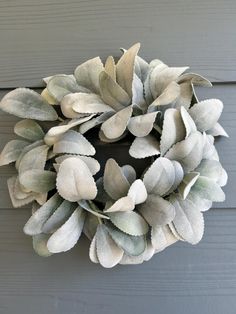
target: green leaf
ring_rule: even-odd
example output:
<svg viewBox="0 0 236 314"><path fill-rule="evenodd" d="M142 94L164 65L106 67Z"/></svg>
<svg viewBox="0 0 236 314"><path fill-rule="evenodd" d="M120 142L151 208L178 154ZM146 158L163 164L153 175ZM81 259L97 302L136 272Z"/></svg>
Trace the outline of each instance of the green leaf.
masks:
<svg viewBox="0 0 236 314"><path fill-rule="evenodd" d="M70 250L76 244L79 239L82 232L85 218L85 213L81 208L77 208L63 225L57 229L49 239L47 243L48 250L53 253L65 252L66 251Z"/></svg>
<svg viewBox="0 0 236 314"><path fill-rule="evenodd" d="M34 169L23 172L19 178L21 183L24 187L30 191L36 192L39 193L44 193L49 191L55 188L56 178L56 173L54 172L37 169Z"/></svg>
<svg viewBox="0 0 236 314"><path fill-rule="evenodd" d="M91 200L95 198L97 193L97 190L95 182L89 169L85 163L81 159L72 157L68 158L61 163L57 176L57 189L59 194L65 199L72 202L76 202L83 199L87 200Z"/></svg>
<svg viewBox="0 0 236 314"><path fill-rule="evenodd" d="M46 102L42 97L42 96L32 90L25 88L18 88L5 95L2 99L0 103L0 109L8 113L12 114L21 118L31 119L45 121L52 121L57 120L58 116L56 112L53 107Z"/></svg>
<svg viewBox="0 0 236 314"><path fill-rule="evenodd" d="M75 131L71 130L70 130L63 134L62 137L54 144L53 151L53 152L57 154L60 153L77 154L86 155L94 155L95 153L95 149L85 137L81 134Z"/></svg>
<svg viewBox="0 0 236 314"><path fill-rule="evenodd" d="M109 218L110 216L111 221L117 228L126 233L130 235L136 236L140 236L145 234L148 232L149 228L147 223L146 222L140 215L133 211L128 211L124 212L117 212L109 213Z"/></svg>
<svg viewBox="0 0 236 314"><path fill-rule="evenodd" d="M21 121L20 121L15 125L14 130L15 134L17 134L17 135L33 142L40 140L42 140L45 134L41 127L38 123L33 120L26 119Z"/></svg>
<svg viewBox="0 0 236 314"><path fill-rule="evenodd" d="M3 149L0 155L0 166L6 165L10 163L15 162L20 155L22 151L29 143L25 141L21 140L12 140L8 142Z"/></svg>
<svg viewBox="0 0 236 314"><path fill-rule="evenodd" d="M59 193L55 193L50 199L37 210L32 215L27 222L24 227L24 233L30 235L36 235L42 233L42 228L44 224L52 214L58 207L62 202L62 198L57 194Z"/></svg>
<svg viewBox="0 0 236 314"><path fill-rule="evenodd" d="M144 236L134 236L128 235L119 230L120 229L115 228L111 225L106 226L110 235L115 242L120 248L124 250L126 254L134 256L137 256L143 253L146 247L146 243L145 238Z"/></svg>

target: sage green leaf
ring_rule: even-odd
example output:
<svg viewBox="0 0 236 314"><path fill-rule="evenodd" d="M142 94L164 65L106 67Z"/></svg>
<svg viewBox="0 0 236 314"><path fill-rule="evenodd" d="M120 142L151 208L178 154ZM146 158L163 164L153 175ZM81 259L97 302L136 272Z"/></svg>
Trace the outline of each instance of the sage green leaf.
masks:
<svg viewBox="0 0 236 314"><path fill-rule="evenodd" d="M97 191L96 185L91 173L88 167L85 162L78 158L68 158L61 163L57 176L57 189L59 194L65 199L72 202L76 202L83 199L88 200L94 199L96 197Z"/></svg>
<svg viewBox="0 0 236 314"><path fill-rule="evenodd" d="M93 115L90 115L90 116L79 118L72 119L67 122L66 124L60 125L50 128L46 135L45 134L44 141L45 143L50 146L54 144L59 140L62 135L72 128L85 122L91 119Z"/></svg>
<svg viewBox="0 0 236 314"><path fill-rule="evenodd" d="M161 154L160 153L160 148L159 143L154 136L153 136L149 134L147 136L139 138L135 138L135 139L131 145L129 151L131 157L139 159Z"/></svg>
<svg viewBox="0 0 236 314"><path fill-rule="evenodd" d="M159 227L161 226L152 227L151 232L151 242L156 252L159 252L163 250L167 247L176 242L177 240L177 239L173 234L167 224L166 226Z"/></svg>
<svg viewBox="0 0 236 314"><path fill-rule="evenodd" d="M146 247L146 243L145 238L144 236L134 236L128 235L110 225L107 225L106 228L107 228L110 235L115 242L126 254L134 256L137 256L143 253Z"/></svg>
<svg viewBox="0 0 236 314"><path fill-rule="evenodd" d="M139 213L143 216L150 226L154 227L166 225L172 221L175 215L175 209L173 205L168 201L157 195L153 194L149 194L145 202L138 207Z"/></svg>
<svg viewBox="0 0 236 314"><path fill-rule="evenodd" d="M219 161L219 157L215 147L214 144L214 137L211 135L207 135L204 131L203 136L203 154L202 159L206 159L215 160Z"/></svg>
<svg viewBox="0 0 236 314"><path fill-rule="evenodd" d="M123 173L121 168L119 166L114 159L108 159L105 166L104 175L104 188L108 195L115 200L116 200L127 195L130 185Z"/></svg>
<svg viewBox="0 0 236 314"><path fill-rule="evenodd" d="M219 161L215 160L211 160L203 159L200 164L195 170L195 171L200 173L201 176L204 176L214 180L217 184L220 178L223 171L223 170L222 166Z"/></svg>
<svg viewBox="0 0 236 314"><path fill-rule="evenodd" d="M47 88L45 88L41 93L41 95L43 98L44 99L51 105L57 105L58 103L58 101L50 94L49 93Z"/></svg>
<svg viewBox="0 0 236 314"><path fill-rule="evenodd" d="M62 162L68 158L72 157L81 159L88 167L92 175L95 175L100 170L100 166L99 162L95 159L91 157L85 156L78 156L71 154L65 154L67 155L62 155L58 157L55 159L57 163L57 164L61 164Z"/></svg>
<svg viewBox="0 0 236 314"><path fill-rule="evenodd" d="M109 217L103 214L104 213L99 210L99 209L93 202L85 200L81 200L77 202L79 203L77 204L81 205L79 206L88 212L92 214L97 217L105 219L108 219L109 221Z"/></svg>
<svg viewBox="0 0 236 314"><path fill-rule="evenodd" d="M71 93L82 92L86 92L87 90L81 86L78 85L74 77L70 75L65 75L61 74L53 76L49 79L49 80L47 84L47 89L50 95L53 96L59 103L63 98L63 97Z"/></svg>
<svg viewBox="0 0 236 314"><path fill-rule="evenodd" d="M113 111L108 111L110 112L105 112L94 118L93 118L86 122L82 123L79 127L79 132L82 134L86 133L86 132L95 127L101 124L111 117L114 113Z"/></svg>
<svg viewBox="0 0 236 314"><path fill-rule="evenodd" d="M75 119L87 117L88 114L80 113L77 112L73 110L73 105L77 97L77 93L70 93L63 97L63 98L60 103L60 107L62 112L64 116L71 119Z"/></svg>
<svg viewBox="0 0 236 314"><path fill-rule="evenodd" d="M100 90L101 97L106 104L107 104L116 111L122 110L123 108L127 106L131 103L131 99L130 97L122 87L117 83L104 71L103 70L100 74L99 78Z"/></svg>
<svg viewBox="0 0 236 314"><path fill-rule="evenodd" d="M19 180L19 176L17 176L15 181L14 190L14 194L15 198L19 200L20 199L24 199L29 196L30 196L32 192L30 191L25 190L25 188L20 184Z"/></svg>
<svg viewBox="0 0 236 314"><path fill-rule="evenodd" d="M0 109L8 113L12 114L21 118L32 119L44 121L52 121L57 120L58 116L56 112L53 107L48 104L42 97L42 96L32 90L25 88L18 88L5 95L2 99L0 103Z"/></svg>
<svg viewBox="0 0 236 314"><path fill-rule="evenodd" d="M16 161L15 166L17 170L18 170L20 163L24 155L31 150L36 147L41 146L45 144L43 140L38 140L40 141L37 141L24 147L21 152L19 156Z"/></svg>
<svg viewBox="0 0 236 314"><path fill-rule="evenodd" d="M172 161L173 167L174 165L175 177L174 182L170 189L167 193L168 194L169 194L174 191L176 190L176 189L179 185L183 179L184 175L184 172L182 167L179 162L175 161Z"/></svg>
<svg viewBox="0 0 236 314"><path fill-rule="evenodd" d="M33 247L35 252L40 256L44 257L48 257L52 255L52 253L48 250L47 245L47 243L49 236L45 234L37 234L39 235L34 235L32 239L33 239Z"/></svg>
<svg viewBox="0 0 236 314"><path fill-rule="evenodd" d="M132 106L128 106L115 114L107 120L102 124L101 129L106 137L109 139L115 139L121 136L124 132L125 131L129 121L132 114Z"/></svg>
<svg viewBox="0 0 236 314"><path fill-rule="evenodd" d="M39 124L33 120L26 119L21 121L20 121L15 125L14 130L15 134L28 140L33 142L35 141L42 140L44 136L45 133L44 132Z"/></svg>
<svg viewBox="0 0 236 314"><path fill-rule="evenodd" d="M112 56L109 56L106 60L104 68L106 73L115 81L116 81L116 67L114 59Z"/></svg>
<svg viewBox="0 0 236 314"><path fill-rule="evenodd" d="M48 219L58 207L59 207L63 200L62 199L58 194L59 193L55 193L50 199L37 210L32 215L27 222L24 227L24 233L30 235L36 235L42 233L42 228L45 223Z"/></svg>
<svg viewBox="0 0 236 314"><path fill-rule="evenodd" d="M174 107L177 109L181 109L179 108L183 107L188 110L191 105L194 93L194 91L192 83L190 81L186 81L178 84L180 89L178 98L175 100Z"/></svg>
<svg viewBox="0 0 236 314"><path fill-rule="evenodd" d="M193 192L191 189L187 197L187 199L193 203L194 205L195 203L195 207L197 207L199 211L203 212L209 210L212 206L212 201L210 200L205 199L201 197L201 196L197 194L199 193Z"/></svg>
<svg viewBox="0 0 236 314"><path fill-rule="evenodd" d="M170 108L165 111L163 125L161 139L160 144L160 148L162 156L168 151L170 147L171 147L178 142L184 139L186 134L185 127L182 120L179 110Z"/></svg>
<svg viewBox="0 0 236 314"><path fill-rule="evenodd" d="M182 74L177 81L180 84L184 82L190 81L193 85L201 86L212 87L212 83L209 80L202 76L198 74L194 73L184 73L186 74Z"/></svg>
<svg viewBox="0 0 236 314"><path fill-rule="evenodd" d="M134 73L133 77L132 88L132 104L134 104L140 109L144 112L145 110L145 113L147 109L147 105L146 102L144 98L144 91L143 84L139 77Z"/></svg>
<svg viewBox="0 0 236 314"><path fill-rule="evenodd" d="M228 176L226 171L224 171L226 170L222 168L221 176L220 177L217 182L221 187L226 185L226 184L228 180Z"/></svg>
<svg viewBox="0 0 236 314"><path fill-rule="evenodd" d="M49 147L47 145L43 145L34 148L26 153L25 153L20 162L18 170L20 175L20 183L21 181L21 174L28 170L35 169L43 170L45 166L47 158L47 155Z"/></svg>
<svg viewBox="0 0 236 314"><path fill-rule="evenodd" d="M153 123L154 123L156 118L157 112L153 112L155 113L148 113L143 115L132 117L130 119L128 126L129 131L134 135L138 137L143 137L149 134L151 131L153 127Z"/></svg>
<svg viewBox="0 0 236 314"><path fill-rule="evenodd" d="M25 141L21 140L12 140L8 142L3 149L0 155L0 166L6 165L10 163L15 162L20 155L22 151L29 143Z"/></svg>
<svg viewBox="0 0 236 314"><path fill-rule="evenodd" d="M193 206L192 202L185 200L184 201L179 198L175 196L171 200L175 208L175 212L176 212L175 216L173 220L173 224L176 229L176 230L181 237L186 241L192 244L194 244L198 243L201 239L203 235L204 231L204 222L202 213Z"/></svg>
<svg viewBox="0 0 236 314"><path fill-rule="evenodd" d="M56 180L56 173L54 172L37 169L31 169L33 170L28 170L22 173L19 178L20 182L24 187L30 191L32 191L38 193L45 193L55 188Z"/></svg>
<svg viewBox="0 0 236 314"><path fill-rule="evenodd" d="M172 81L176 81L180 75L188 69L188 67L168 67L167 65L163 64L158 64L154 69L151 74L150 81L150 87L153 98L156 99L165 89Z"/></svg>
<svg viewBox="0 0 236 314"><path fill-rule="evenodd" d="M97 94L99 94L99 76L100 74L104 69L101 59L98 57L96 57L85 62L77 67L74 73L76 79L78 84L96 93Z"/></svg>
<svg viewBox="0 0 236 314"><path fill-rule="evenodd" d="M119 199L104 211L106 213L118 212L122 211L132 211L134 209L135 205L134 201L133 200L130 196L126 196Z"/></svg>
<svg viewBox="0 0 236 314"><path fill-rule="evenodd" d="M55 210L47 220L42 227L42 231L45 233L52 233L54 232L64 224L69 218L73 212L75 208L74 204L65 200L63 200L63 201Z"/></svg>
<svg viewBox="0 0 236 314"><path fill-rule="evenodd" d="M130 165L125 165L121 167L121 169L125 177L126 178L130 185L136 180L136 172L134 168Z"/></svg>
<svg viewBox="0 0 236 314"><path fill-rule="evenodd" d="M190 133L189 137L182 141L177 143L171 148L169 150L166 154L165 157L171 160L175 160L179 162L183 168L185 172L188 172L193 170L199 165L203 155L203 141L202 134L198 132L196 132L191 134Z"/></svg>
<svg viewBox="0 0 236 314"><path fill-rule="evenodd" d="M119 60L116 66L117 81L120 86L125 90L130 97L132 97L132 87L134 72L135 57L136 57L138 52L140 48L140 43L136 43L123 54Z"/></svg>
<svg viewBox="0 0 236 314"><path fill-rule="evenodd" d="M96 187L97 185L98 192L95 199L97 201L104 204L108 201L111 201L112 200L110 196L107 193L104 188L104 182L103 177L100 177L96 182Z"/></svg>
<svg viewBox="0 0 236 314"><path fill-rule="evenodd" d="M229 137L229 136L222 126L217 122L212 128L207 131L207 134L209 134L215 137L216 136L222 136Z"/></svg>
<svg viewBox="0 0 236 314"><path fill-rule="evenodd" d="M89 256L90 260L94 263L99 263L99 261L97 255L96 241L96 237L94 236L91 241L89 249Z"/></svg>
<svg viewBox="0 0 236 314"><path fill-rule="evenodd" d="M142 180L138 179L139 180L135 180L131 185L128 192L128 197L130 197L133 201L135 205L143 203L147 198L147 191L145 186Z"/></svg>
<svg viewBox="0 0 236 314"><path fill-rule="evenodd" d="M194 105L189 109L189 113L196 125L198 130L202 132L210 129L214 127L214 126L217 122L222 112L223 108L223 104L220 100L216 99L207 99L209 100L202 101Z"/></svg>
<svg viewBox="0 0 236 314"><path fill-rule="evenodd" d="M180 94L180 86L175 82L171 82L171 83L167 85L167 86L164 90L150 105L148 109L148 112L153 112L158 110L161 109L161 106L167 106L175 103Z"/></svg>
<svg viewBox="0 0 236 314"><path fill-rule="evenodd" d="M12 176L14 177L10 177L7 181L8 188L10 197L13 207L17 208L28 204L34 201L35 197L34 193L29 193L29 195L25 198L21 199L17 199L15 196L14 187L15 189L16 176Z"/></svg>
<svg viewBox="0 0 236 314"><path fill-rule="evenodd" d="M196 126L193 120L187 111L183 106L181 106L180 111L181 115L184 125L186 132L186 138L192 133L196 132L197 130Z"/></svg>
<svg viewBox="0 0 236 314"><path fill-rule="evenodd" d="M98 217L94 215L88 212L87 211L84 224L83 228L83 232L86 236L91 242L96 232L97 227L99 223Z"/></svg>
<svg viewBox="0 0 236 314"><path fill-rule="evenodd" d="M225 199L225 195L223 191L219 185L212 179L205 177L200 176L192 188L192 190L194 193L198 193L198 195L205 199L212 200L210 201L217 202L223 202Z"/></svg>
<svg viewBox="0 0 236 314"><path fill-rule="evenodd" d="M155 252L154 248L151 243L152 242L148 241L145 249L143 253L137 256L127 255L129 254L124 254L120 262L119 263L123 265L140 264L151 259Z"/></svg>
<svg viewBox="0 0 236 314"><path fill-rule="evenodd" d="M79 239L82 232L85 218L85 213L81 208L77 208L72 214L67 221L52 234L47 243L48 250L53 253L65 252L66 251L70 250L76 244Z"/></svg>
<svg viewBox="0 0 236 314"><path fill-rule="evenodd" d="M149 68L149 64L142 58L137 55L135 58L135 72L139 78L140 78L142 82L144 82L147 76Z"/></svg>
<svg viewBox="0 0 236 314"><path fill-rule="evenodd" d="M116 138L110 139L112 138L107 138L102 130L100 128L99 133L99 138L102 142L109 143L113 143L119 141L124 138L125 138L128 132L125 130L123 134L120 136Z"/></svg>
<svg viewBox="0 0 236 314"><path fill-rule="evenodd" d="M114 267L117 263L118 264L122 257L124 252L123 249L119 248L115 242L111 237L105 225L101 224L98 227L95 235L96 241L97 256L100 263L103 267L108 268Z"/></svg>
<svg viewBox="0 0 236 314"><path fill-rule="evenodd" d="M66 153L73 154L90 155L94 155L95 153L95 149L85 137L81 134L75 131L71 130L70 130L63 134L62 137L54 144L53 151L55 153Z"/></svg>
<svg viewBox="0 0 236 314"><path fill-rule="evenodd" d="M160 157L155 160L146 172L144 176L143 181L148 193L156 194L162 196L166 194L171 188L173 185L175 181L175 170L174 166L170 160L166 158L162 157Z"/></svg>
<svg viewBox="0 0 236 314"><path fill-rule="evenodd" d="M145 234L147 233L149 228L148 225L144 219L137 213L133 211L126 211L124 212L117 212L109 213L109 216L111 221L117 228L126 233L130 235L136 236L140 236Z"/></svg>
<svg viewBox="0 0 236 314"><path fill-rule="evenodd" d="M181 184L179 185L178 190L183 199L186 199L192 187L195 183L199 177L200 173L198 172L190 172L185 175Z"/></svg>

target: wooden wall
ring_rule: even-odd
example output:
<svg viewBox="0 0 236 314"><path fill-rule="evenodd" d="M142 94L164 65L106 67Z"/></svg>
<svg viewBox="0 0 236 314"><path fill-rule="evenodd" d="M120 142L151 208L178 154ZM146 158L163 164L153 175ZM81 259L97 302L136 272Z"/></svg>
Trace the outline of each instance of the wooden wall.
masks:
<svg viewBox="0 0 236 314"><path fill-rule="evenodd" d="M41 78L56 73L71 73L76 66L84 60L97 55L104 58L109 54L119 55L119 47L127 47L138 41L142 43L141 55L149 60L159 58L171 65L190 65L192 70L204 75L215 82L213 89L199 89L200 99L213 97L222 99L226 107L221 120L231 139L219 139L217 144L222 162L229 175L228 185L224 189L227 197L225 203L214 205L214 209L206 213L205 235L201 243L196 246L179 243L157 255L149 262L136 266L120 266L109 271L88 261L88 243L85 239L70 252L45 259L38 257L32 250L30 238L23 234L22 228L29 215L29 208L13 209L7 192L6 181L13 171L13 167L1 167L0 175L0 314L81 314L140 313L177 314L234 314L236 306L236 199L235 195L236 169L236 2L232 0L177 0L40 0L0 0L0 98L13 87L24 86L38 88L42 86ZM17 119L0 112L0 150L13 136L13 126Z"/></svg>

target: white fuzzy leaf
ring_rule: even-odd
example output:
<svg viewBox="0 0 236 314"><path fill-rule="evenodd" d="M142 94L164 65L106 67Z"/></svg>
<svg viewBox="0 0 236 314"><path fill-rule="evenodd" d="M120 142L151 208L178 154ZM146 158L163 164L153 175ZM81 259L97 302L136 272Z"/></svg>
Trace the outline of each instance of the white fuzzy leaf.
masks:
<svg viewBox="0 0 236 314"><path fill-rule="evenodd" d="M154 227L152 227L151 234L151 242L156 252L159 252L163 250L167 247L171 245L177 241L177 239L173 234L167 224L166 226L158 227L160 226Z"/></svg>
<svg viewBox="0 0 236 314"><path fill-rule="evenodd" d="M135 205L139 204L144 203L147 197L147 191L145 186L142 180L138 179L139 180L135 180L130 187L129 192L128 190L128 195L133 201Z"/></svg>
<svg viewBox="0 0 236 314"><path fill-rule="evenodd" d="M3 149L0 155L0 166L6 165L10 163L15 162L20 155L22 151L29 143L25 141L21 140L12 140L8 142Z"/></svg>
<svg viewBox="0 0 236 314"><path fill-rule="evenodd" d="M183 199L186 199L193 185L194 185L198 178L200 174L197 172L190 172L185 175L181 184L179 185L178 190Z"/></svg>
<svg viewBox="0 0 236 314"><path fill-rule="evenodd" d="M156 118L157 112L153 112L155 113L148 113L143 115L132 117L130 119L128 126L129 131L134 135L138 137L143 137L149 134L151 131L153 127L153 123L154 123Z"/></svg>
<svg viewBox="0 0 236 314"><path fill-rule="evenodd" d="M17 122L14 128L14 131L17 135L33 142L35 141L42 140L44 136L44 132L39 124L33 120L26 119L18 122Z"/></svg>
<svg viewBox="0 0 236 314"><path fill-rule="evenodd" d="M210 200L214 202L223 202L225 199L225 195L223 191L219 185L212 179L205 177L200 176L197 180L193 187L192 186L192 191L202 197L202 198Z"/></svg>
<svg viewBox="0 0 236 314"><path fill-rule="evenodd" d="M186 138L192 133L196 132L197 130L196 126L193 120L185 108L182 106L180 109L181 116L183 121L186 132Z"/></svg>
<svg viewBox="0 0 236 314"><path fill-rule="evenodd" d="M8 188L10 197L13 205L13 207L17 208L23 206L32 202L35 198L35 194L33 193L29 193L28 196L22 199L18 199L16 198L14 189L15 187L16 177L14 176L15 177L10 177L7 181Z"/></svg>
<svg viewBox="0 0 236 314"><path fill-rule="evenodd" d="M147 135L147 136L139 138L135 138L135 139L130 147L129 152L130 155L134 158L141 159L139 158L144 158L160 154L160 150L159 143L155 138L155 137L151 135Z"/></svg>
<svg viewBox="0 0 236 314"><path fill-rule="evenodd" d="M31 169L33 170L28 170L22 173L19 178L20 182L27 190L32 191L38 193L45 193L55 188L56 178L56 173L54 172L37 169Z"/></svg>
<svg viewBox="0 0 236 314"><path fill-rule="evenodd" d="M217 122L212 128L207 131L207 134L209 134L213 136L222 136L229 137L229 136L222 126Z"/></svg>
<svg viewBox="0 0 236 314"><path fill-rule="evenodd" d="M114 113L113 111L109 111L109 112L102 113L102 114L93 118L86 122L82 123L79 127L79 132L82 134L86 133L86 132L95 127L101 124L111 117Z"/></svg>
<svg viewBox="0 0 236 314"><path fill-rule="evenodd" d="M104 211L106 213L116 212L123 211L130 211L134 209L135 205L134 201L133 200L130 196L126 196L119 199Z"/></svg>
<svg viewBox="0 0 236 314"><path fill-rule="evenodd" d="M47 247L47 243L49 236L45 234L38 234L33 236L33 246L34 250L38 255L43 257L47 257L52 255L51 251L50 253Z"/></svg>

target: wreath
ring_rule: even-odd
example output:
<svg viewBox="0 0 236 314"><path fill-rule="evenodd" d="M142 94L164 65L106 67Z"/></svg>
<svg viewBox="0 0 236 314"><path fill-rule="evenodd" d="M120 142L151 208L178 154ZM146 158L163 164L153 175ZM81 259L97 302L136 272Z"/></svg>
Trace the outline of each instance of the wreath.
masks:
<svg viewBox="0 0 236 314"><path fill-rule="evenodd" d="M117 63L109 56L104 65L99 57L88 60L76 68L73 75L58 74L44 79L46 86L41 94L27 88L17 88L4 96L0 104L1 110L24 119L16 123L13 131L20 137L7 143L0 156L0 166L14 162L17 174L8 179L9 192L13 206L18 207L32 203L32 214L24 227L24 232L33 237L33 246L38 255L45 256L70 250L78 241L83 232L91 241L89 255L92 261L108 268L120 264L137 264L150 259L153 255L179 240L195 244L201 240L204 230L203 212L211 208L213 202L222 202L226 198L221 188L227 181L227 175L220 162L214 143L214 136L228 136L218 121L223 108L222 102L217 99L198 100L194 86L212 86L209 80L197 74L186 72L189 67L169 67L157 58L149 63L137 55L141 44L136 44L127 50L122 49L123 53ZM148 165L141 176L137 178L135 169L130 165L118 165L114 158L107 159L102 176L99 163L93 156L97 153L88 138L87 134L111 147L113 142L121 143L123 138L133 138L128 152L132 158L140 159Z"/></svg>

